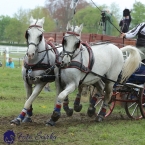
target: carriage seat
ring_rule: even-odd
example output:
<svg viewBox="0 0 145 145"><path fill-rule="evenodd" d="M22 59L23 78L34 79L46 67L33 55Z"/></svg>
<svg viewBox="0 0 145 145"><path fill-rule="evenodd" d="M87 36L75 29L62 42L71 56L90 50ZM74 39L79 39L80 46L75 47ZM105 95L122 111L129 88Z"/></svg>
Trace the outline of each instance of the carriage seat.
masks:
<svg viewBox="0 0 145 145"><path fill-rule="evenodd" d="M140 67L141 68L139 68L134 72L136 73L133 73L127 81L127 83L141 84L144 84L145 82L145 65L142 63Z"/></svg>
<svg viewBox="0 0 145 145"><path fill-rule="evenodd" d="M125 84L132 87L136 87L142 89L144 88L144 84L136 85L138 84L131 83L127 83Z"/></svg>

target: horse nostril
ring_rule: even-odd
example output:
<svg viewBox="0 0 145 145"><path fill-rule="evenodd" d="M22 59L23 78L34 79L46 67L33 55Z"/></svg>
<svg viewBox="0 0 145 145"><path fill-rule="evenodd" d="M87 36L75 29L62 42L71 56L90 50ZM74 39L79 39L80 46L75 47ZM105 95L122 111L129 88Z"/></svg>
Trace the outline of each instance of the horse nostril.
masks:
<svg viewBox="0 0 145 145"><path fill-rule="evenodd" d="M28 53L25 54L28 56Z"/></svg>
<svg viewBox="0 0 145 145"><path fill-rule="evenodd" d="M34 56L34 53L32 53L32 56Z"/></svg>
<svg viewBox="0 0 145 145"><path fill-rule="evenodd" d="M64 63L64 61L61 62Z"/></svg>

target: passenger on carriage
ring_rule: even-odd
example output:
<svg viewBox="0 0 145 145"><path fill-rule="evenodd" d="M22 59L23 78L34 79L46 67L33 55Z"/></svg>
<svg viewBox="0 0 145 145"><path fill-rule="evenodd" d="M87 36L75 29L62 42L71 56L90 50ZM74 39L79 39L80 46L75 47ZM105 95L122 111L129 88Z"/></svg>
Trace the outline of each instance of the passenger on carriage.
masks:
<svg viewBox="0 0 145 145"><path fill-rule="evenodd" d="M119 24L121 32L125 33L128 32L131 21L131 17L129 9L125 9L123 12L123 18L120 22Z"/></svg>
<svg viewBox="0 0 145 145"><path fill-rule="evenodd" d="M137 37L136 47L144 53L144 54L141 54L142 61L145 63L145 26L145 22L143 22L139 24L135 27L126 33L122 33L121 36L121 38L129 38L127 39L134 38L136 35Z"/></svg>
<svg viewBox="0 0 145 145"><path fill-rule="evenodd" d="M47 43L48 41L48 45L50 43L54 44L54 38L53 37L49 37Z"/></svg>

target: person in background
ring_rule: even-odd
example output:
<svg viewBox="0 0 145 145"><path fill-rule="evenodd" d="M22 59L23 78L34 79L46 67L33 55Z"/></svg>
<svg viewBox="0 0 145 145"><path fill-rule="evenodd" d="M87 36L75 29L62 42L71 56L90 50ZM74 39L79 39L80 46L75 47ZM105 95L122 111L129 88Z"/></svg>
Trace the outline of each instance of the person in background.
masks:
<svg viewBox="0 0 145 145"><path fill-rule="evenodd" d="M50 41L50 43L54 44L54 38L53 37L49 37L48 40L48 44Z"/></svg>
<svg viewBox="0 0 145 145"><path fill-rule="evenodd" d="M44 91L51 91L50 88L50 86L48 82L44 87ZM54 38L50 37L49 36L47 43L49 44L50 43L54 44Z"/></svg>
<svg viewBox="0 0 145 145"><path fill-rule="evenodd" d="M121 32L125 33L129 31L129 27L131 22L131 17L129 9L124 9L123 14L123 18L120 22L119 24Z"/></svg>
<svg viewBox="0 0 145 145"><path fill-rule="evenodd" d="M6 61L6 67L12 68L16 67L14 65L14 61L13 63L12 58L9 58L7 63Z"/></svg>
<svg viewBox="0 0 145 145"><path fill-rule="evenodd" d="M136 47L144 53L144 54L141 54L142 61L145 63L145 26L145 22L143 22L139 24L132 29L126 33L122 33L121 36L121 38L129 38L127 39L134 38L136 36L137 36Z"/></svg>
<svg viewBox="0 0 145 145"><path fill-rule="evenodd" d="M106 10L105 15L106 19L105 23L106 27L106 33L104 34L109 35L111 36L112 34L112 23L113 21L112 16L112 12L111 14L109 10Z"/></svg>

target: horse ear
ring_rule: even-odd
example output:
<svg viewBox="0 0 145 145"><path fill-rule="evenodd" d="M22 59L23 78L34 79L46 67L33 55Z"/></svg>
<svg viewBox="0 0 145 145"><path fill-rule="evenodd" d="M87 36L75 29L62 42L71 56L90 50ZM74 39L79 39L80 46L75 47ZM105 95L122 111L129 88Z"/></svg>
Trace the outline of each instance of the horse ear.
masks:
<svg viewBox="0 0 145 145"><path fill-rule="evenodd" d="M81 32L83 28L83 24L81 24L80 27L80 32Z"/></svg>
<svg viewBox="0 0 145 145"><path fill-rule="evenodd" d="M66 30L67 28L67 31L71 31L71 26L70 22L68 22L67 26Z"/></svg>
<svg viewBox="0 0 145 145"><path fill-rule="evenodd" d="M45 20L45 17L44 17L40 20L42 20L42 24L44 24Z"/></svg>
<svg viewBox="0 0 145 145"><path fill-rule="evenodd" d="M30 18L30 23L32 23L34 19L32 15Z"/></svg>

